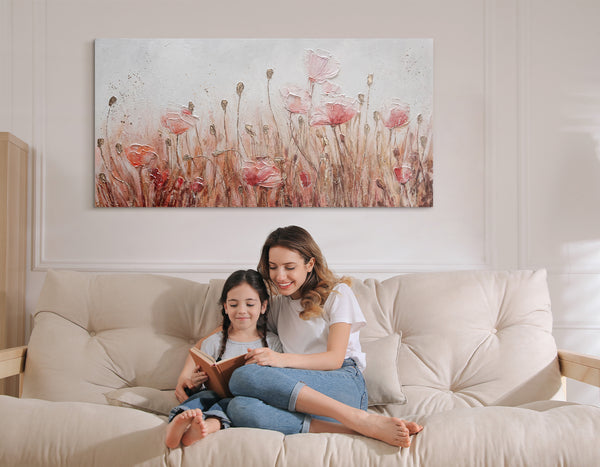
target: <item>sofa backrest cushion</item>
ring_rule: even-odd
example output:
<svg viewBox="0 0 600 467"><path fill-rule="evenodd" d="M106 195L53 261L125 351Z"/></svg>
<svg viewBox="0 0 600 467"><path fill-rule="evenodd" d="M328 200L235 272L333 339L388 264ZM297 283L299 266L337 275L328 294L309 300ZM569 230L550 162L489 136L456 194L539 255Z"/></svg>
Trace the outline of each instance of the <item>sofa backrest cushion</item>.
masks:
<svg viewBox="0 0 600 467"><path fill-rule="evenodd" d="M546 276L543 271L485 271L425 273L396 276L384 281L354 279L352 286L369 324L360 332L363 341L381 338L394 333L402 335L400 350L390 347L408 403L394 408L403 413L431 413L456 407L498 404L515 405L552 397L560 384ZM36 310L34 327L29 344L23 396L60 401L83 401L106 403L105 394L119 388L141 386L165 390L174 387L190 347L220 324L218 301L224 280L214 280L204 284L174 277L148 274L96 274L68 271L48 271Z"/></svg>
<svg viewBox="0 0 600 467"><path fill-rule="evenodd" d="M160 389L169 389L174 387L190 347L200 338L218 326L220 318L218 302L222 287L220 280L204 284L173 277L148 274L96 274L68 271L48 271L36 308L34 326L28 347L23 396L50 400L107 403L103 393L127 386L145 386Z"/></svg>
<svg viewBox="0 0 600 467"><path fill-rule="evenodd" d="M537 400L549 399L557 392L561 383L555 340L552 335L552 314L545 270L532 271L468 271L407 274L379 282L374 280L356 281L353 288L369 323L360 336L364 339L378 337L394 332L402 332L402 342L398 362L399 377L408 402L405 406L395 407L394 414L401 416L442 411L459 407L489 405L518 405Z"/></svg>

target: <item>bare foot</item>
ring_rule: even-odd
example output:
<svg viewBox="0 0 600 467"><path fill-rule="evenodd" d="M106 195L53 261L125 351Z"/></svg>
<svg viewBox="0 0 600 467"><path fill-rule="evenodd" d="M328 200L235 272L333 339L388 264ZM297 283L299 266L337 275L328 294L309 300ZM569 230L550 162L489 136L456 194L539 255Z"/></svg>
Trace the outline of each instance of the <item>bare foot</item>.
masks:
<svg viewBox="0 0 600 467"><path fill-rule="evenodd" d="M184 434L181 441L184 446L188 446L205 437L209 434L213 433L221 429L221 421L216 418L211 418L203 419L201 412L200 415L194 418L188 430Z"/></svg>
<svg viewBox="0 0 600 467"><path fill-rule="evenodd" d="M409 431L409 435L414 435L418 433L423 430L423 426L420 425L414 422L412 422L404 421L405 425Z"/></svg>
<svg viewBox="0 0 600 467"><path fill-rule="evenodd" d="M191 410L187 410L177 415L169 424L167 428L165 443L168 448L173 449L177 448L182 440L183 435L190 427L193 421L198 415L202 418L202 412L198 409L193 409Z"/></svg>
<svg viewBox="0 0 600 467"><path fill-rule="evenodd" d="M356 420L356 424L350 428L364 435L370 437L383 441L391 445L408 448L411 444L410 435L421 431L422 427L413 422L406 422L398 418L364 412L362 416Z"/></svg>

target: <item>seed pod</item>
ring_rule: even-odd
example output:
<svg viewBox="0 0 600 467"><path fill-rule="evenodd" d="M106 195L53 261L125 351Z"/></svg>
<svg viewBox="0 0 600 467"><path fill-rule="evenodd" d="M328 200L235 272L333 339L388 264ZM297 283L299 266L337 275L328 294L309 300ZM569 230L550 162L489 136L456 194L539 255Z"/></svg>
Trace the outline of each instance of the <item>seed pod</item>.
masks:
<svg viewBox="0 0 600 467"><path fill-rule="evenodd" d="M238 82L237 86L236 87L236 92L241 98L241 93L242 95L244 89L244 85L243 82Z"/></svg>

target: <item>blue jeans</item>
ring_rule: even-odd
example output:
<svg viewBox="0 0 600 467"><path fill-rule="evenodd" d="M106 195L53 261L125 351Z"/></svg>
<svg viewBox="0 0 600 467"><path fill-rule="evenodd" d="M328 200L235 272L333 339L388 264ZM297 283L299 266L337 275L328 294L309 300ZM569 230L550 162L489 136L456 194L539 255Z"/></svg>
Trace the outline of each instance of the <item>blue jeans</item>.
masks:
<svg viewBox="0 0 600 467"><path fill-rule="evenodd" d="M202 410L204 420L205 418L211 417L220 418L223 428L228 428L231 426L231 422L226 413L227 407L232 398L221 398L213 390L201 390L194 394L181 404L173 408L170 412L168 422L170 423L175 416L187 410L196 409Z"/></svg>
<svg viewBox="0 0 600 467"><path fill-rule="evenodd" d="M226 409L233 426L260 428L278 431L284 434L307 433L309 430L312 417L337 422L336 420L296 412L295 407L299 392L305 385L343 403L363 410L367 410L368 400L365 382L362 374L353 359L346 359L340 369L328 371L306 370L290 368L279 368L252 364L241 367L234 372L229 383L230 390L234 396Z"/></svg>

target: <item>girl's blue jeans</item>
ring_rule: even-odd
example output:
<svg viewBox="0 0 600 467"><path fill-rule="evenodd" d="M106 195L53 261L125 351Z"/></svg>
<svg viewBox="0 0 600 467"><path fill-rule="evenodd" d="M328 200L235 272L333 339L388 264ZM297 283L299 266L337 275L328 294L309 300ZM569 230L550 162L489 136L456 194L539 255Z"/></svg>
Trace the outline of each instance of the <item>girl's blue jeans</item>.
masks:
<svg viewBox="0 0 600 467"><path fill-rule="evenodd" d="M170 423L175 416L187 410L194 409L198 409L202 410L203 418L211 417L220 418L223 428L228 428L231 426L231 422L226 413L227 408L230 398L221 399L213 390L200 390L178 406L174 407L170 412L168 422Z"/></svg>
<svg viewBox="0 0 600 467"><path fill-rule="evenodd" d="M252 364L241 367L234 372L229 383L230 390L234 396L229 402L226 410L233 426L259 428L275 430L285 434L305 433L309 431L312 417L336 422L336 420L295 412L295 406L300 391L305 385L334 399L356 408L367 410L368 400L365 382L362 374L353 359L346 359L340 369L328 371L306 370L290 368L279 368Z"/></svg>

